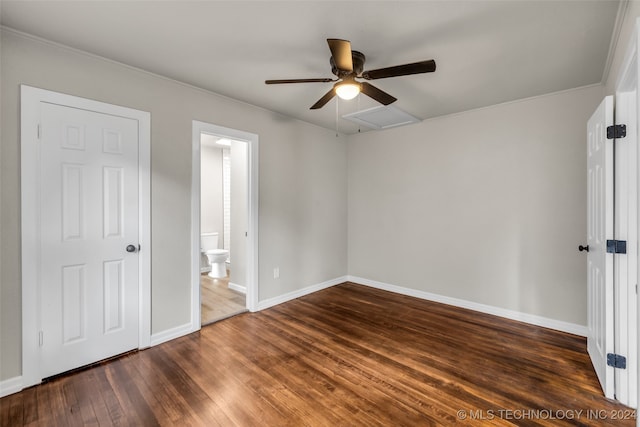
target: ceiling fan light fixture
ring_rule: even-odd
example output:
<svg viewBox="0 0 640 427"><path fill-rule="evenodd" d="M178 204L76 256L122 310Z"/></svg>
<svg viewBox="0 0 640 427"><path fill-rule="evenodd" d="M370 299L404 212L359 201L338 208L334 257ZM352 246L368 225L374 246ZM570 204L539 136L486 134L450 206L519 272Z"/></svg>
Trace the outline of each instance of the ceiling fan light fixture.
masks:
<svg viewBox="0 0 640 427"><path fill-rule="evenodd" d="M346 100L350 100L354 98L359 94L361 90L361 86L359 83L352 81L347 81L349 82L344 82L337 84L335 89L338 96L342 99Z"/></svg>

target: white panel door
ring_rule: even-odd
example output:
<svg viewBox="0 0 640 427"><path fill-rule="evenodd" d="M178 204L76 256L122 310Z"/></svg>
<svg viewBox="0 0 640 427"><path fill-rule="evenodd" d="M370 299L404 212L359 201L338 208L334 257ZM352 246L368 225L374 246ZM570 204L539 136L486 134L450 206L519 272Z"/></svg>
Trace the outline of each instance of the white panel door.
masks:
<svg viewBox="0 0 640 427"><path fill-rule="evenodd" d="M41 108L40 169L40 220L39 277L41 345L40 365L43 378L110 357L138 347L139 286L138 281L138 121L131 119L42 102Z"/></svg>
<svg viewBox="0 0 640 427"><path fill-rule="evenodd" d="M588 161L588 231L588 327L587 346L593 365L606 397L614 399L614 368L607 366L607 353L614 353L613 270L613 254L606 252L606 239L613 239L613 192L614 188L613 173L613 141L606 139L606 128L613 124L613 97L608 96L602 102L589 120L587 127L588 145L587 149Z"/></svg>
<svg viewBox="0 0 640 427"><path fill-rule="evenodd" d="M614 269L615 303L615 353L626 357L626 369L615 369L615 393L617 401L632 407L637 407L638 365L637 328L637 301L636 288L638 273L638 157L638 61L635 52L637 44L633 42L633 56L628 53L616 85L615 106L615 119L617 123L626 125L626 136L615 143L615 199L614 214L615 232L616 239L627 240L627 255L615 256Z"/></svg>

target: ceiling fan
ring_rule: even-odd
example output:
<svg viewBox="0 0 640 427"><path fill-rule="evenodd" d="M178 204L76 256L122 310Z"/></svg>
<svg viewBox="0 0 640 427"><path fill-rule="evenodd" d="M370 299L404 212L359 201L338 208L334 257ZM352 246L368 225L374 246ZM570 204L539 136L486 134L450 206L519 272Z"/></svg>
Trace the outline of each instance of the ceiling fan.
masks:
<svg viewBox="0 0 640 427"><path fill-rule="evenodd" d="M384 105L389 105L398 99L366 82L359 82L355 78L362 78L366 80L371 80L415 74L434 72L436 68L435 60L429 60L377 69L373 70L363 71L365 60L365 55L358 51L352 50L350 41L339 39L327 39L331 53L330 64L332 68L332 73L336 75L338 79L324 78L295 79L265 80L266 84L310 83L319 82L323 83L336 82L331 90L316 102L310 109L320 109L336 95L343 99L352 99L361 92Z"/></svg>

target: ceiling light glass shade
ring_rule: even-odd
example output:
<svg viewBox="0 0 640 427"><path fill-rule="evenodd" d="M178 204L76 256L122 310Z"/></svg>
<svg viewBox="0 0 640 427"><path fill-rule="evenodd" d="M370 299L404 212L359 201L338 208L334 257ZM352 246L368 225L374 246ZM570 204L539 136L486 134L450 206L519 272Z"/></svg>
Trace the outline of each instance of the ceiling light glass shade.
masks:
<svg viewBox="0 0 640 427"><path fill-rule="evenodd" d="M336 92L338 96L342 99L346 100L350 100L356 97L360 92L360 85L357 83L350 82L352 83L342 83L336 86Z"/></svg>

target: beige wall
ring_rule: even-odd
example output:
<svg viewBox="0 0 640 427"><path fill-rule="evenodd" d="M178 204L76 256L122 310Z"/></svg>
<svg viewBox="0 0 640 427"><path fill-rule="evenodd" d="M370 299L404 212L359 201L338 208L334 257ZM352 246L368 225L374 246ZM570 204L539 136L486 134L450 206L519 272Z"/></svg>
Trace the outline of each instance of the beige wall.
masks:
<svg viewBox="0 0 640 427"><path fill-rule="evenodd" d="M218 232L218 247L222 249L224 236L223 227L224 222L223 207L223 151L222 147L216 147L209 144L202 143L200 154L201 163L200 170L200 234L214 232ZM200 267L209 270L209 265L207 257L203 254L200 255ZM203 142L207 140L208 135L204 135L200 137Z"/></svg>
<svg viewBox="0 0 640 427"><path fill-rule="evenodd" d="M577 245L584 242L586 229L586 121L602 98L602 86L595 86L491 107L425 121L418 124L380 132L368 132L350 137L348 147L349 275L586 326L586 255L577 251Z"/></svg>
<svg viewBox="0 0 640 427"><path fill-rule="evenodd" d="M223 159L222 148L214 147L205 145L201 145L201 229L201 233L219 232L219 247L223 248L223 178L222 165Z"/></svg>
<svg viewBox="0 0 640 427"><path fill-rule="evenodd" d="M0 381L21 374L21 330L19 146L19 85L24 84L151 112L152 224L152 333L156 334L190 322L190 235L191 137L192 119L258 134L260 139L259 296L261 300L346 275L346 146L342 138L335 138L335 131L320 128L118 64L38 41L2 29L1 76L1 209L0 356ZM276 280L272 276L273 266L280 266L281 276Z"/></svg>

